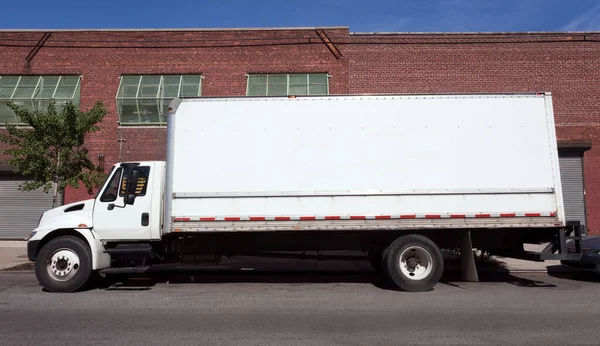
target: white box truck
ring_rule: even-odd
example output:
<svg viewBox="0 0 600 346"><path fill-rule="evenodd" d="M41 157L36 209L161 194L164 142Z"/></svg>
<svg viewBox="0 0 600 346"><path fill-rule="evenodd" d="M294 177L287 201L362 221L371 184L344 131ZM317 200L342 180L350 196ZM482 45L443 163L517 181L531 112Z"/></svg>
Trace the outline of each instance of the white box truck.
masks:
<svg viewBox="0 0 600 346"><path fill-rule="evenodd" d="M217 260L223 255L288 255L293 251L364 250L373 264L399 287L410 292L432 289L442 275L444 263L440 249L458 248L467 234L474 247L496 253L539 260L577 258L581 252L568 253L565 243L570 239L579 242L579 226L567 224L565 219L551 94L392 95L316 96L294 97L210 97L172 100L167 123L166 162L126 162L116 164L96 198L59 207L44 213L28 241L28 257L34 262L37 279L48 291L69 292L81 288L94 273L142 273L165 264L194 264L206 257ZM529 253L523 250L523 243L549 243L542 253Z"/></svg>

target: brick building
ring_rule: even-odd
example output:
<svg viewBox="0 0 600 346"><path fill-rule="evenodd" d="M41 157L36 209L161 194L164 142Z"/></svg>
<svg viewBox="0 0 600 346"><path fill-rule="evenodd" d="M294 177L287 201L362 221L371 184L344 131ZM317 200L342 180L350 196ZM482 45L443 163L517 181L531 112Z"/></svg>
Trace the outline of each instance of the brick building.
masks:
<svg viewBox="0 0 600 346"><path fill-rule="evenodd" d="M85 109L101 99L110 110L100 130L88 139L92 158L104 163L107 169L115 162L123 160L162 160L165 156L165 130L164 113L169 99L175 96L202 96L316 94L509 92L551 92L553 96L568 217L586 223L590 233L600 233L600 176L596 172L600 163L600 56L600 33L351 33L347 27L312 28L188 30L94 30L0 31L0 101L9 99L32 108L43 108L51 97L58 101L73 100ZM7 165L1 165L0 173L0 238L25 236L37 221L40 211L48 208L51 198L41 192L16 192L16 185L25 178L15 175ZM68 189L63 197L66 203L88 197L86 191ZM0 121L16 122L15 116L0 103Z"/></svg>

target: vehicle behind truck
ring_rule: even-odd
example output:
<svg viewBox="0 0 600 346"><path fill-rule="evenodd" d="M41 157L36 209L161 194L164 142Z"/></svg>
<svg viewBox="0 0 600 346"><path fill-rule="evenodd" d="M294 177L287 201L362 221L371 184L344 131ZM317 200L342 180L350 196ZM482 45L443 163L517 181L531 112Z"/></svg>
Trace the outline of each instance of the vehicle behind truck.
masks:
<svg viewBox="0 0 600 346"><path fill-rule="evenodd" d="M40 284L49 291L70 292L83 288L93 274L144 274L154 269L192 266L210 261L218 263L222 256L243 255L276 257L307 251L364 250L374 267L398 287L407 291L427 291L436 285L445 269L441 249L457 249L467 238L473 247L509 256L539 260L580 258L580 248L568 252L566 241L579 242L579 225L566 223L564 209L551 94L377 95L283 97L208 97L172 100L167 122L166 161L116 163L96 198L63 206L44 213L28 241L28 255ZM549 243L542 253L527 253L522 246L526 243Z"/></svg>

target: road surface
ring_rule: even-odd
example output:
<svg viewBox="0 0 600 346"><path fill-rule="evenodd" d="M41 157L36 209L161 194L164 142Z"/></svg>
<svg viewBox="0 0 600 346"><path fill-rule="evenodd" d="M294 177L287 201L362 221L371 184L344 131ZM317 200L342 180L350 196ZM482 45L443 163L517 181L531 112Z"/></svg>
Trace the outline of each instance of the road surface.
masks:
<svg viewBox="0 0 600 346"><path fill-rule="evenodd" d="M110 282L87 291L71 294L53 294L44 292L31 272L0 272L0 345L13 345L278 345L476 344L480 345L529 344L597 344L600 339L600 279L589 275L565 278L540 274L527 274L489 278L480 283L442 282L433 291L422 293L408 293L393 291L369 271L351 273L323 272L316 274L309 273L203 272L170 277Z"/></svg>

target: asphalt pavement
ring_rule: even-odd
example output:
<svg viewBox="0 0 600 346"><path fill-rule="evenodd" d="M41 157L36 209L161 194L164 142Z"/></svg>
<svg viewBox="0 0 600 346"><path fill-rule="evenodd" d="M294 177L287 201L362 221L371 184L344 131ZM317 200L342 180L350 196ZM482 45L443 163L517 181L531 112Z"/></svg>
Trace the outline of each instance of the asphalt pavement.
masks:
<svg viewBox="0 0 600 346"><path fill-rule="evenodd" d="M99 344L122 345L299 345L470 344L598 344L600 325L600 277L589 274L509 274L483 278L479 283L456 282L447 277L430 292L410 293L395 291L371 272L233 272L197 272L137 279L102 281L87 291L70 294L45 293L37 283L32 272L0 272L0 345L94 345Z"/></svg>

